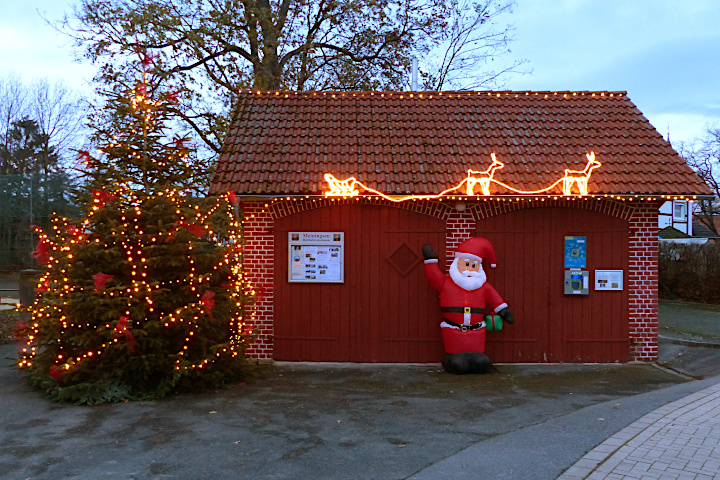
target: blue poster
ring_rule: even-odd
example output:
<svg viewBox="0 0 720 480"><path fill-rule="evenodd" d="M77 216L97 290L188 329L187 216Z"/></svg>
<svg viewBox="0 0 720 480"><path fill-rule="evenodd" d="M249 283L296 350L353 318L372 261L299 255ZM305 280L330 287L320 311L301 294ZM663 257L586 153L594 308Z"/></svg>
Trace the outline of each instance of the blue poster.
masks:
<svg viewBox="0 0 720 480"><path fill-rule="evenodd" d="M565 236L565 245L564 268L569 269L573 269L586 268L586 256L587 252L586 249L587 245L586 241L586 237L572 236Z"/></svg>

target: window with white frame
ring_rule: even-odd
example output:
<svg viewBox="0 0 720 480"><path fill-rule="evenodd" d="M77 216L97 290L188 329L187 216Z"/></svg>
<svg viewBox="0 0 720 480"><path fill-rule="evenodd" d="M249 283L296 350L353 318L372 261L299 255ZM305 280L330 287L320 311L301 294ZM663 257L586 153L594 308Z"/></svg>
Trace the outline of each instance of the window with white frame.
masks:
<svg viewBox="0 0 720 480"><path fill-rule="evenodd" d="M685 221L687 218L687 202L683 201L673 201L673 220L678 221Z"/></svg>

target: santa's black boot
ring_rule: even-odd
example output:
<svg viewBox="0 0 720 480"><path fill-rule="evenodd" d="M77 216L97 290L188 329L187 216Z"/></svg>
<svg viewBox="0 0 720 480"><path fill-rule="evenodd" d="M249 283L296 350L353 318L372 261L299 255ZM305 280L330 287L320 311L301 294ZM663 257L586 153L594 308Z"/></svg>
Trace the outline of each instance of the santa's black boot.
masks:
<svg viewBox="0 0 720 480"><path fill-rule="evenodd" d="M496 373L497 371L493 365L491 359L484 353L478 353L470 353L469 366L470 373L482 374L485 373Z"/></svg>
<svg viewBox="0 0 720 480"><path fill-rule="evenodd" d="M447 354L444 356L442 364L446 372L456 374L465 374L470 372L470 361L469 354L463 353L456 353L454 354Z"/></svg>

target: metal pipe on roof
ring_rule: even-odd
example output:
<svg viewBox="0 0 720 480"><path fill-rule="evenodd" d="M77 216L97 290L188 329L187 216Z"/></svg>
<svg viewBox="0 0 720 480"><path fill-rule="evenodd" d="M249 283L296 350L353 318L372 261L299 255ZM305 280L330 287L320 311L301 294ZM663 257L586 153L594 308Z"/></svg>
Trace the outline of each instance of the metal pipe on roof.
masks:
<svg viewBox="0 0 720 480"><path fill-rule="evenodd" d="M418 91L418 61L417 57L413 57L412 62L412 85L411 87L412 91Z"/></svg>

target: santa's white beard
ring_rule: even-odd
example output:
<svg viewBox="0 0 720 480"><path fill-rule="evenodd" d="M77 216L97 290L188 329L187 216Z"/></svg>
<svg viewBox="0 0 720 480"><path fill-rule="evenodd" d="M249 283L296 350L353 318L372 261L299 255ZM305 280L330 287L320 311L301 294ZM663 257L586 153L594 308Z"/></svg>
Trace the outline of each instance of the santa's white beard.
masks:
<svg viewBox="0 0 720 480"><path fill-rule="evenodd" d="M486 281L486 275L480 265L480 272L471 271L467 270L461 273L458 268L458 258L456 258L451 265L449 271L452 280L459 286L467 291L471 291L480 288Z"/></svg>

